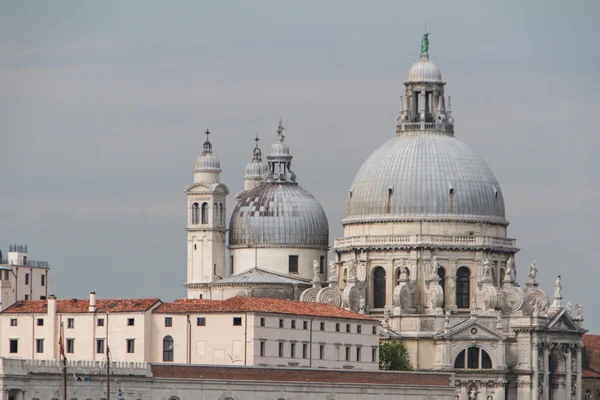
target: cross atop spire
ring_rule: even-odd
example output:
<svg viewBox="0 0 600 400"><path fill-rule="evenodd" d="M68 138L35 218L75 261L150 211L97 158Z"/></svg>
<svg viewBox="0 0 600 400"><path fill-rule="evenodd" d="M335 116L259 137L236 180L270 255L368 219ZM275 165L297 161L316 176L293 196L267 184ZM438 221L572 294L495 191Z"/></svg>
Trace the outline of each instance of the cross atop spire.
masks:
<svg viewBox="0 0 600 400"><path fill-rule="evenodd" d="M209 136L211 132L209 131L208 126L205 132L206 136L206 140L203 145L203 154L210 153L212 153L212 145L209 140Z"/></svg>

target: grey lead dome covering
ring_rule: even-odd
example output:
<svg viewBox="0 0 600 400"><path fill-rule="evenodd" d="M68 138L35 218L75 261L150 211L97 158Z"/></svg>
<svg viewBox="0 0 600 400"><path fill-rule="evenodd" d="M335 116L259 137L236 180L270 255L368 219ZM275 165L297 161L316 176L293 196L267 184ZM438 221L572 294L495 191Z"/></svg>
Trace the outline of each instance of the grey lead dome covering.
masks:
<svg viewBox="0 0 600 400"><path fill-rule="evenodd" d="M230 246L263 246L276 245L297 247L328 248L328 221L325 213L319 202L307 191L295 183L266 182L251 190L243 192L237 198L238 202L233 212L230 223Z"/></svg>
<svg viewBox="0 0 600 400"><path fill-rule="evenodd" d="M378 220L395 220L419 217L474 217L506 223L503 197L498 183L492 171L482 159L464 143L452 136L438 133L417 131L398 136L389 140L381 146L365 161L353 181L347 202L346 215L343 222Z"/></svg>

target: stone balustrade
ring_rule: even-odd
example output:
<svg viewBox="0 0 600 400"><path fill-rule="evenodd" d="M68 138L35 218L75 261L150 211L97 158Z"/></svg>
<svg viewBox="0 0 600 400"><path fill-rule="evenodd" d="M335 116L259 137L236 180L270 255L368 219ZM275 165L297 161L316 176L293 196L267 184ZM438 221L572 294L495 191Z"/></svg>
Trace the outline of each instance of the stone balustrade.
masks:
<svg viewBox="0 0 600 400"><path fill-rule="evenodd" d="M496 247L508 247L512 248L516 247L516 240L508 238L484 236L435 235L380 235L378 236L358 236L336 239L334 243L335 248L354 247L366 247L395 246L397 245L401 247L405 246L434 245L453 245L467 247L489 246Z"/></svg>
<svg viewBox="0 0 600 400"><path fill-rule="evenodd" d="M62 372L63 364L62 360L46 360L18 359L6 358L0 357L0 376L10 373L12 375L21 375ZM112 361L110 367L111 373L116 375L139 376L151 377L151 370L149 364L138 362ZM67 371L70 375L74 373L84 375L98 375L107 369L104 361L93 361L67 360Z"/></svg>

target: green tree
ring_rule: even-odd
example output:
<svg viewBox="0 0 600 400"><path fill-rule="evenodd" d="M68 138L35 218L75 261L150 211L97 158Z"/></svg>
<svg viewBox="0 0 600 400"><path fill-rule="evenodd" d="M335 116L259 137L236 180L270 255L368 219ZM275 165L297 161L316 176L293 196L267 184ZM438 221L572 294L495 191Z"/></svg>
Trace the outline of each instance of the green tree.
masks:
<svg viewBox="0 0 600 400"><path fill-rule="evenodd" d="M387 342L380 344L379 350L379 366L380 370L388 370L407 371L413 369L406 346L398 342Z"/></svg>

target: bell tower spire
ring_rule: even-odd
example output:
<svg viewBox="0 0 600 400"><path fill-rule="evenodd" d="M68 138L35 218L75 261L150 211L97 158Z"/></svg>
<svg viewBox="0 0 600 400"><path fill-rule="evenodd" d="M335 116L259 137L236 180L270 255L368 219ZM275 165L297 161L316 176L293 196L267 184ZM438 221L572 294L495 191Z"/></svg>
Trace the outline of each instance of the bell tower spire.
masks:
<svg viewBox="0 0 600 400"><path fill-rule="evenodd" d="M226 216L226 199L229 192L228 188L220 182L220 161L213 153L213 146L209 138L210 132L207 127L205 132L206 138L203 144L201 155L197 157L193 172L195 181L185 189L187 200L188 215L186 228L188 256L187 263L187 280L185 285L187 290L188 298L210 298L206 283L225 277L226 269L225 252Z"/></svg>

